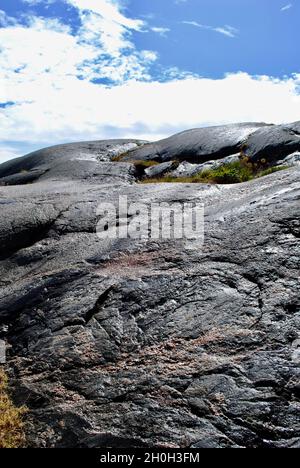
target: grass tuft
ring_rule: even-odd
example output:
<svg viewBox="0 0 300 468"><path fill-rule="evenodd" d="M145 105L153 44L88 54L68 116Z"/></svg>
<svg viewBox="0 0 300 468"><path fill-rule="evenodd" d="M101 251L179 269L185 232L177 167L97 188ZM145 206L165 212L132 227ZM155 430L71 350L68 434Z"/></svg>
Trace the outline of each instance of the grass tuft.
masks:
<svg viewBox="0 0 300 468"><path fill-rule="evenodd" d="M290 166L274 166L260 172L257 176L258 177L263 177L280 171L285 170L290 168Z"/></svg>
<svg viewBox="0 0 300 468"><path fill-rule="evenodd" d="M25 439L23 417L27 410L23 407L19 408L15 407L8 393L8 382L7 377L3 369L0 368L0 448L20 448L25 446Z"/></svg>
<svg viewBox="0 0 300 468"><path fill-rule="evenodd" d="M196 175L188 177L184 177L164 176L160 178L153 178L143 179L140 183L197 183L220 184L233 184L245 182L257 178L272 174L272 173L287 169L287 166L278 166L266 168L266 161L262 160L258 163L252 163L245 157L239 161L226 164L215 169L211 169L203 171Z"/></svg>

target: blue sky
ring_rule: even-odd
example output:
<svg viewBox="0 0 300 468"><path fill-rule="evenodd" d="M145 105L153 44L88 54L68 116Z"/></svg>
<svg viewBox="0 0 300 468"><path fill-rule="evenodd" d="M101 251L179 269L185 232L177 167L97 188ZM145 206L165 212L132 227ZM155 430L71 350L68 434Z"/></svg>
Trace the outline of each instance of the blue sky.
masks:
<svg viewBox="0 0 300 468"><path fill-rule="evenodd" d="M156 47L160 54L160 63L165 67L174 66L197 73L202 76L221 77L227 72L246 71L251 74L264 74L283 77L282 76L293 73L299 69L299 51L297 47L297 31L299 27L300 13L300 2L294 3L292 7L285 10L281 10L284 6L291 5L281 0L190 0L177 3L173 1L163 0L131 0L130 5L130 11L137 16L153 13L154 18L149 22L170 29L165 41L153 35L136 35L136 40L139 47L148 48ZM229 38L220 33L204 28L183 24L183 21L196 22L213 28L230 26L236 29L235 38Z"/></svg>
<svg viewBox="0 0 300 468"><path fill-rule="evenodd" d="M265 121L278 123L300 119L300 83L299 40L300 0L184 0L0 0L0 162L43 146L66 141L120 137L134 137L156 139L186 128L251 120Z"/></svg>

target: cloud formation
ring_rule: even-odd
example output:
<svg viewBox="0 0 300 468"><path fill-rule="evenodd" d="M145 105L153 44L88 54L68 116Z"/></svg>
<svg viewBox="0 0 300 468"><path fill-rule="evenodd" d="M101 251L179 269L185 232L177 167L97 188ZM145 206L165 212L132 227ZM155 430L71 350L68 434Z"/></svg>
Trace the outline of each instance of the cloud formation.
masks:
<svg viewBox="0 0 300 468"><path fill-rule="evenodd" d="M154 33L155 32L164 37L166 37L168 32L170 32L170 29L165 27L159 27L153 26L155 27L151 27L151 29Z"/></svg>
<svg viewBox="0 0 300 468"><path fill-rule="evenodd" d="M151 73L151 66L157 61L157 52L150 50L138 50L132 40L132 33L150 31L145 20L127 18L120 2L113 0L64 0L77 9L80 25L76 31L57 19L29 16L16 20L0 12L1 25L0 32L0 80L2 84L0 91L0 161L26 152L30 149L61 142L93 139L133 137L155 140L187 128L241 121L261 121L278 123L299 120L300 96L300 74L282 80L266 76L253 77L246 73L230 74L220 79L203 78L174 68L161 71L160 77L154 79ZM234 35L236 31L227 26L221 34ZM152 32L163 34L162 27Z"/></svg>
<svg viewBox="0 0 300 468"><path fill-rule="evenodd" d="M220 27L213 27L208 25L204 25L199 23L195 21L182 21L182 24L184 24L196 27L202 29L211 31L219 33L231 38L235 38L238 34L239 30L229 25L227 25Z"/></svg>
<svg viewBox="0 0 300 468"><path fill-rule="evenodd" d="M288 4L282 7L281 10L282 11L286 11L290 10L293 6L293 4L289 3L291 4Z"/></svg>

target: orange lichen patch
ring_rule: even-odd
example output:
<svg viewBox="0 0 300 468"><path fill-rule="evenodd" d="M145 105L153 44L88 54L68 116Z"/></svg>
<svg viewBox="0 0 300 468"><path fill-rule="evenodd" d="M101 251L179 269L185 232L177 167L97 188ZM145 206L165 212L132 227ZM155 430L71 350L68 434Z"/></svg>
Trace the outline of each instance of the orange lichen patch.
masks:
<svg viewBox="0 0 300 468"><path fill-rule="evenodd" d="M179 338L172 338L156 345L152 345L143 347L133 353L122 353L116 363L107 365L101 367L102 371L114 374L120 371L144 368L146 367L149 371L152 369L154 374L168 374L183 375L192 374L200 370L209 370L219 363L235 362L238 357L222 356L222 346L226 340L234 339L235 337L252 335L253 331L245 329L236 328L228 327L213 328L195 339ZM208 352L204 349L200 350L198 349L207 345L215 346L215 352Z"/></svg>
<svg viewBox="0 0 300 468"><path fill-rule="evenodd" d="M175 271L179 272L180 270L170 267L170 265L174 259L174 254L160 250L158 251L149 251L126 253L120 253L120 255L104 262L95 270L102 275L121 278L123 277L130 278L138 278L142 276L147 276L156 274L160 274L164 264L169 266L164 274L170 274Z"/></svg>

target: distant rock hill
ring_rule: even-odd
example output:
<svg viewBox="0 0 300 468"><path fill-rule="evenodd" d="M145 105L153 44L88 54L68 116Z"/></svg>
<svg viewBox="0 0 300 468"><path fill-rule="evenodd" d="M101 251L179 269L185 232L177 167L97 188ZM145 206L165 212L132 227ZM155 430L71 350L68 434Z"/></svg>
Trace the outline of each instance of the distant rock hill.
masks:
<svg viewBox="0 0 300 468"><path fill-rule="evenodd" d="M158 142L148 144L135 149L127 155L124 159L130 159L145 160L149 159L161 162L173 160L186 161L193 163L203 163L209 160L221 159L241 151L253 161L264 158L273 163L279 161L292 153L300 150L300 122L287 125L268 125L261 123L248 123L196 129L183 132Z"/></svg>
<svg viewBox="0 0 300 468"><path fill-rule="evenodd" d="M32 447L82 447L263 448L300 447L299 392L300 337L299 268L300 260L299 177L300 123L288 125L242 124L187 131L156 143L133 140L118 140L76 143L48 148L0 165L0 339L6 343L8 372L15 402L28 406L27 442ZM98 204L110 202L117 206L120 195L127 196L129 202L203 203L205 208L205 239L203 248L188 250L182 240L101 239L94 233L99 219ZM170 173L175 177L200 172L202 165L227 164L241 158L254 162L263 160L267 168L275 165L294 166L264 177L236 185L158 183L139 184L140 179ZM128 223L131 218L118 219L119 224ZM153 160L159 165L146 165Z"/></svg>
<svg viewBox="0 0 300 468"><path fill-rule="evenodd" d="M108 177L117 180L129 180L134 174L134 169L125 164L140 161L164 163L162 167L153 171L156 176L172 170L173 165L165 163L175 161L180 164L179 170L175 172L175 176L188 176L208 167L217 161L219 165L232 160L232 156L244 155L253 163L265 160L266 165L285 164L285 158L289 157L288 165L298 164L300 159L300 122L287 125L269 125L262 123L244 123L196 129L186 131L154 143L137 140L107 140L66 144L59 145L43 149L0 165L0 185L12 185L32 183L37 180L61 179L86 179L90 177L104 180ZM112 161L125 163L112 167L109 163Z"/></svg>

